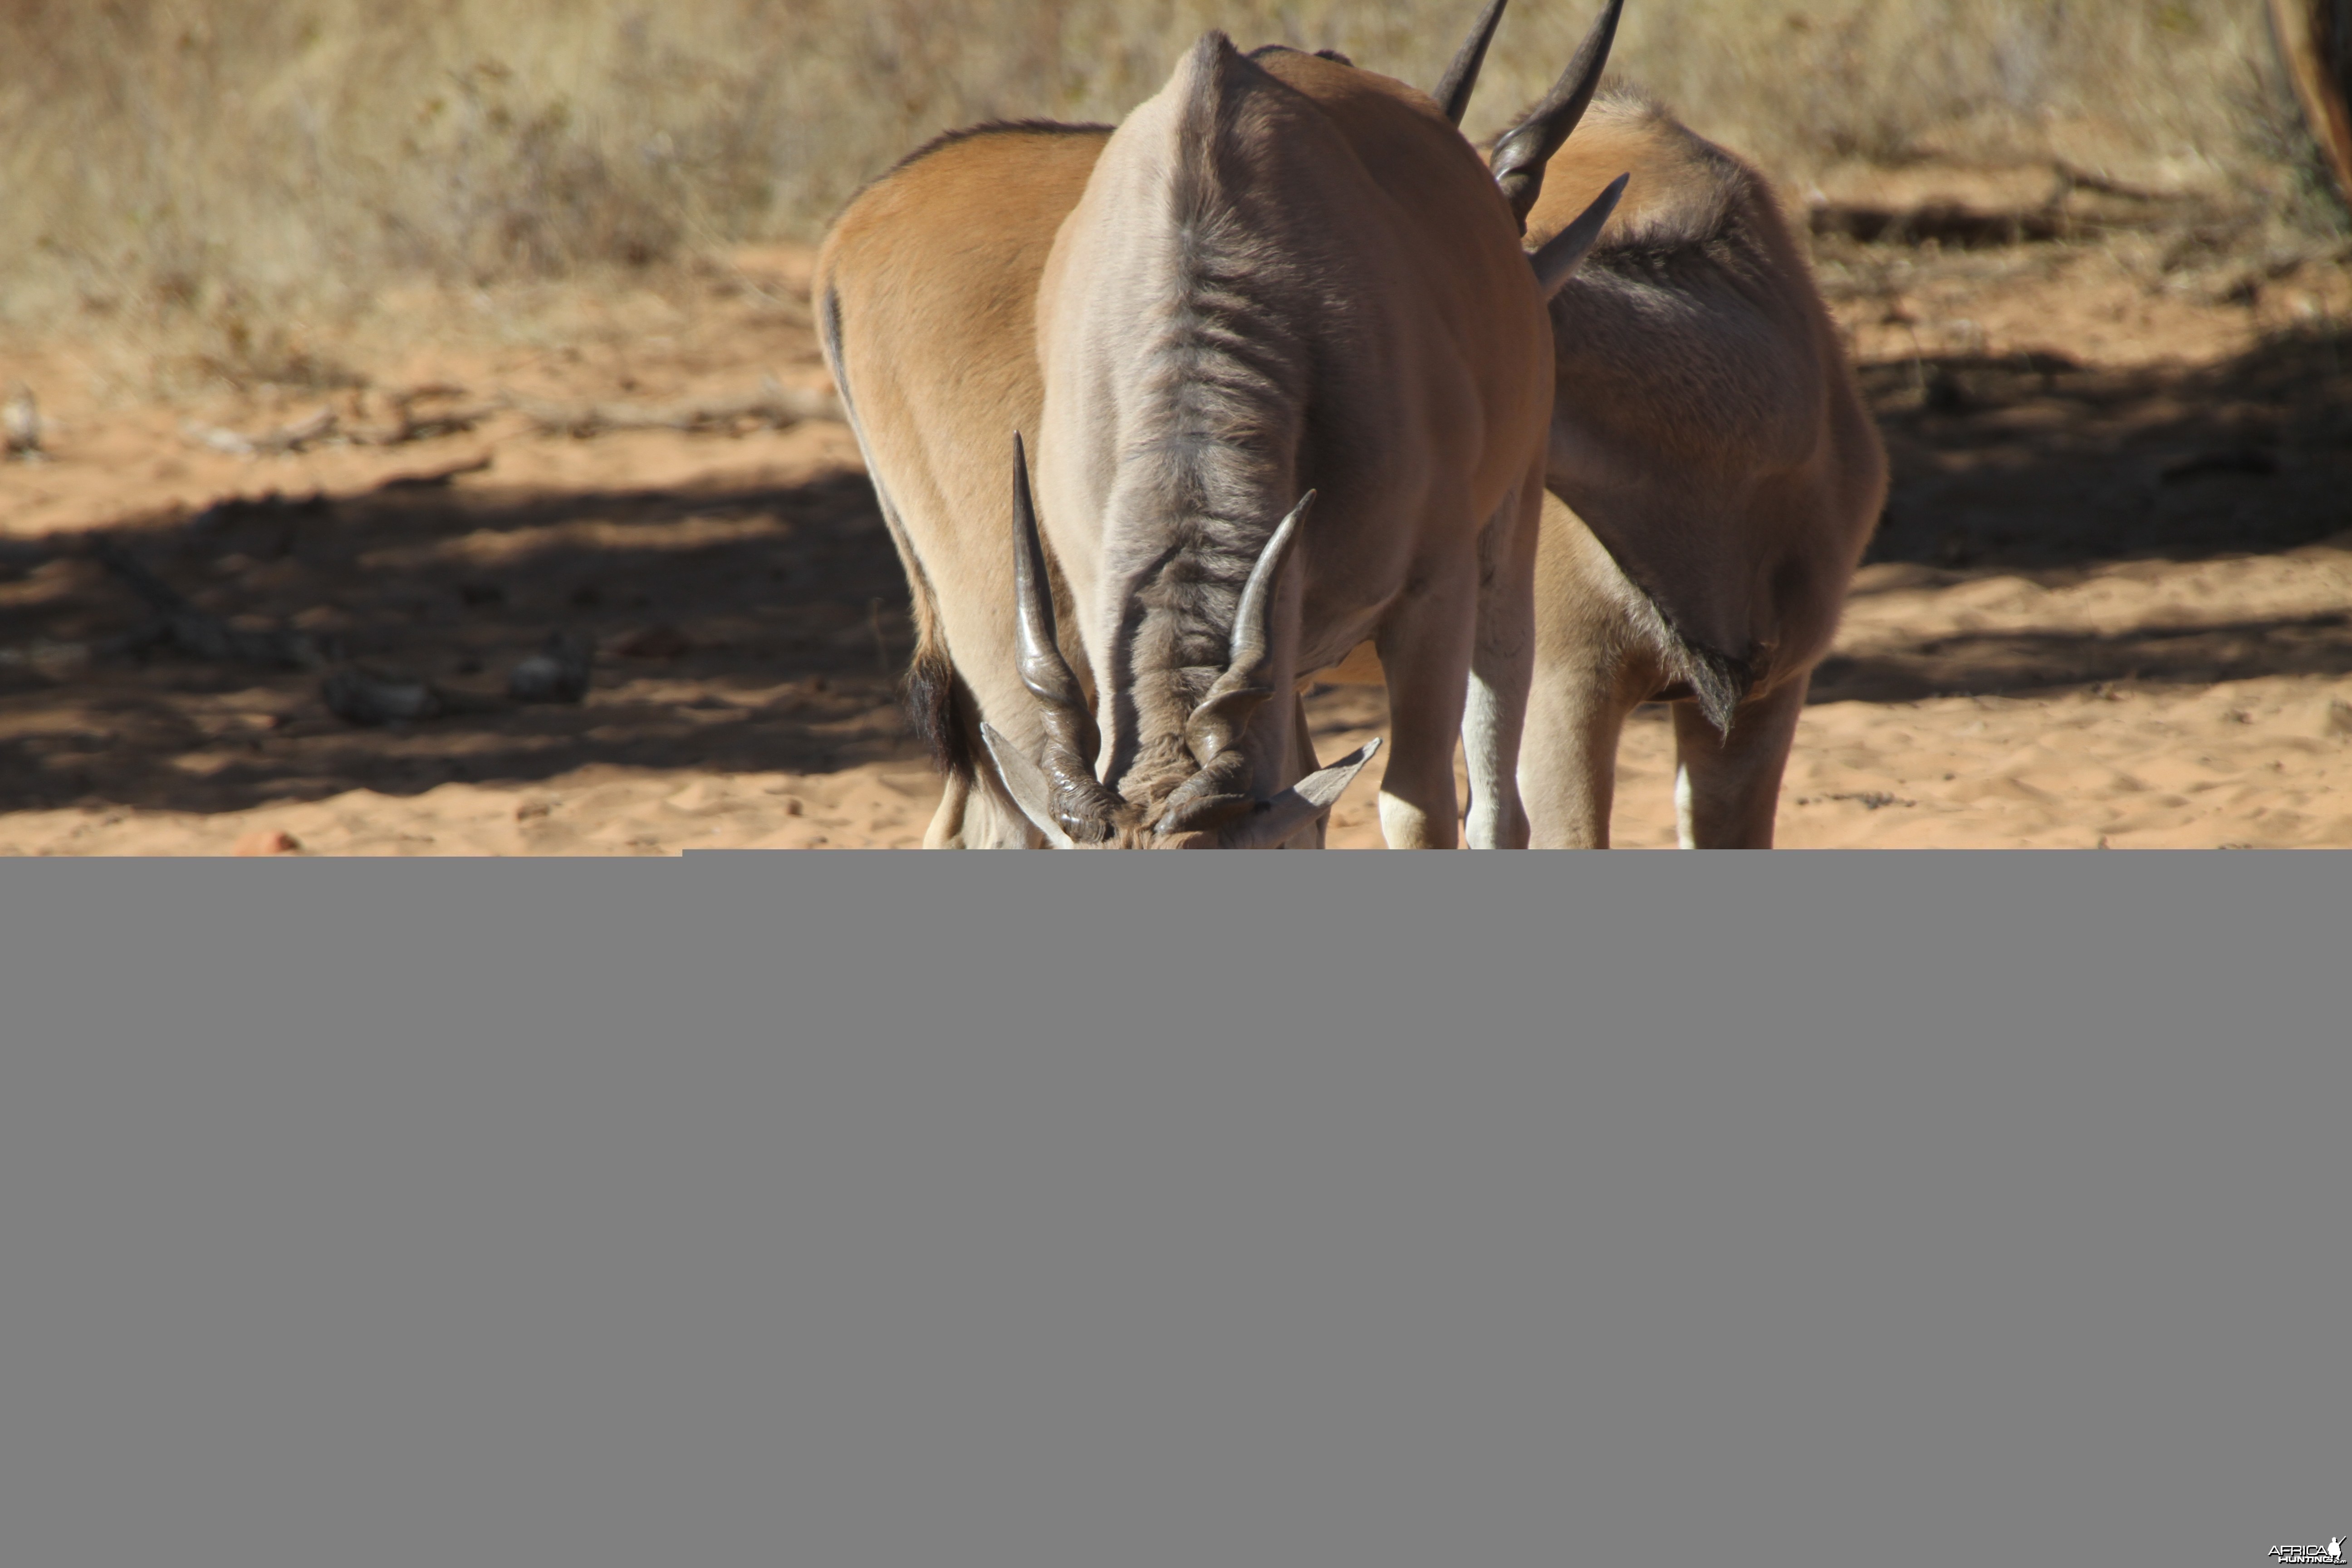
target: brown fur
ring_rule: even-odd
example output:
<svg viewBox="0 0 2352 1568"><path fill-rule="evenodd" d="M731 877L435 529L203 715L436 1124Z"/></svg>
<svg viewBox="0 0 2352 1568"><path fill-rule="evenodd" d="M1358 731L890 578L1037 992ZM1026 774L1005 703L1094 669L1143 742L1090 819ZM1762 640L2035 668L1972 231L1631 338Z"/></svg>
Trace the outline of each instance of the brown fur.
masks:
<svg viewBox="0 0 2352 1568"><path fill-rule="evenodd" d="M1012 430L1037 431L1043 394L1033 325L1041 274L1056 229L1076 205L1106 136L1089 128L1014 123L940 137L864 190L840 216L819 258L816 289L832 306L828 352L889 516L918 605L920 728L966 744L979 715L1035 755L1034 705L1013 672L1008 448ZM1310 92L1369 167L1402 182L1388 195L1407 212L1426 214L1448 243L1475 223L1446 207L1468 200L1507 237L1510 219L1483 177L1414 172L1412 123L1446 124L1423 94L1328 58L1279 50L1256 67ZM987 765L953 777L925 842L940 845L1040 843ZM1189 602L1205 632L1229 622L1234 584L1221 570L1193 582L1183 566L1165 578L1169 607ZM1504 274L1478 285L1421 290L1457 333L1524 275ZM1095 686L1064 562L1048 548L1060 646L1081 683ZM1316 424L1310 405L1310 464L1336 468L1348 463L1349 431L1335 423ZM1518 353L1506 338L1478 362L1485 399L1535 394L1500 391ZM1170 698L1197 689L1201 636L1177 634ZM1496 494L1534 481L1497 454L1475 482ZM1303 710L1279 721L1310 768ZM1448 126L1439 135L1474 173L1477 163ZM950 670L954 700L942 706L936 698L940 669ZM1520 267L1512 249L1497 247L1497 266ZM1172 778L1181 760L1161 758Z"/></svg>
<svg viewBox="0 0 2352 1568"><path fill-rule="evenodd" d="M1394 750L1381 797L1390 843L1452 843L1457 826L1451 760L1457 731L1482 734L1471 769L1496 795L1496 821L1473 820L1473 837L1515 833L1511 773L1489 765L1516 744L1532 634L1525 631L1550 379L1541 302L1506 204L1471 150L1427 96L1374 74L1288 49L1245 58L1213 33L1111 139L1079 204L1061 226L1040 288L1039 340L1047 392L1039 468L1043 516L1081 606L1108 745L1102 775L1139 803L1182 782L1206 760L1187 749L1186 718L1221 668L1239 587L1279 521L1307 490L1321 498L1302 523L1295 607L1286 604L1272 681L1337 660L1366 636L1395 643L1405 659L1390 672ZM1286 716L1269 707L1245 735L1257 791L1283 788L1292 746Z"/></svg>
<svg viewBox="0 0 2352 1568"><path fill-rule="evenodd" d="M1683 726L1683 763L1698 797L1693 841L1768 844L1789 729L1812 668L1829 648L1847 585L1884 505L1885 460L1807 265L1763 178L1735 156L1695 135L1638 89L1610 87L1550 164L1527 233L1531 246L1560 228L1611 179L1630 170L1630 189L1580 270L1551 303L1557 380L1549 489L1566 506L1548 509L1538 572L1542 651L1528 743L1528 766L1552 769L1556 787L1528 786L1538 842L1605 843L1609 786L1620 723L1633 704L1657 699L1696 705L1712 735Z"/></svg>
<svg viewBox="0 0 2352 1568"><path fill-rule="evenodd" d="M965 584L1010 581L1009 439L1013 427L1035 428L1042 395L1031 342L1036 285L1052 232L1082 189L1108 128L1013 121L936 137L863 190L836 220L819 255L815 283L829 361L867 458L914 599L918 647L910 677L919 731L950 772L950 786L927 843L964 843L967 816L978 821L980 842L1024 833L977 759L976 717L984 705L974 682L1001 689L1012 667L1009 604L982 605ZM1064 615L1064 647L1084 680L1084 657ZM990 410L984 422L960 416L973 406Z"/></svg>

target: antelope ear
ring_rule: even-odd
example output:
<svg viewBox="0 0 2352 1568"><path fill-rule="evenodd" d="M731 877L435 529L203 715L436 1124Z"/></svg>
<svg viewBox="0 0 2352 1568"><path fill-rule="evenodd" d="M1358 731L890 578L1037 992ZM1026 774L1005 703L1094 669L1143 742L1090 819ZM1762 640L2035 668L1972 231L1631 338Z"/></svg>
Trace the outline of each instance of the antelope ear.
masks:
<svg viewBox="0 0 2352 1568"><path fill-rule="evenodd" d="M1266 847L1281 844L1305 826L1325 816L1380 747L1381 740L1375 738L1331 766L1319 770L1281 793L1227 832L1223 847L1240 848Z"/></svg>
<svg viewBox="0 0 2352 1568"><path fill-rule="evenodd" d="M1074 841L1056 821L1053 809L1053 790L1042 769L1026 756L1020 748L982 720L980 725L983 742L1002 781L1016 805L1053 847L1074 848Z"/></svg>
<svg viewBox="0 0 2352 1568"><path fill-rule="evenodd" d="M1567 282L1589 253L1622 197L1631 175L1622 174L1572 222L1529 256L1542 297L1549 302Z"/></svg>

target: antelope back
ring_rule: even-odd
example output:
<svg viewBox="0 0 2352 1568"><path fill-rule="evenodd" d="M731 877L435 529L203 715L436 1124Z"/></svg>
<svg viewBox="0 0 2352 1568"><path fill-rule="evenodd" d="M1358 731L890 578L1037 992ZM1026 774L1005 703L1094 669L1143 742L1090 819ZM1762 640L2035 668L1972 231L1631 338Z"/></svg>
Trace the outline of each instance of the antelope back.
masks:
<svg viewBox="0 0 2352 1568"><path fill-rule="evenodd" d="M1318 491L1275 640L1274 685L1345 656L1432 552L1465 552L1540 449L1550 398L1549 333L1514 220L1474 152L1425 95L1340 62L1279 49L1244 58L1214 33L1196 47L1170 84L1115 132L1056 240L1038 296L1039 344L1047 391L1038 462L1044 527L1069 576L1098 691L1106 780L1148 793L1201 761L1181 745L1185 721L1216 676L1242 584L1301 493ZM1276 787L1288 728L1270 712L1259 720L1259 788Z"/></svg>
<svg viewBox="0 0 2352 1568"><path fill-rule="evenodd" d="M1579 272L1549 303L1557 370L1548 483L1656 610L1696 674L1697 695L1720 727L1736 701L1806 668L1828 647L1846 584L1876 521L1886 483L1883 447L1859 400L1840 340L1768 183L1738 157L1692 133L1646 94L1622 88L1601 95L1574 138L1551 161L1528 229L1532 242L1564 226L1607 181L1630 170L1630 188Z"/></svg>

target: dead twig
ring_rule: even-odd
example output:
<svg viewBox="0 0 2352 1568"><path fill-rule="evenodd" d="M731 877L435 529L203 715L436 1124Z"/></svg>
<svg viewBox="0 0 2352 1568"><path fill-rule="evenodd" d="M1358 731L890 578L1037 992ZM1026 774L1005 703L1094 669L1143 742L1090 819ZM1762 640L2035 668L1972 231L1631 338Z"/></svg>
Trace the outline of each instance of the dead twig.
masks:
<svg viewBox="0 0 2352 1568"><path fill-rule="evenodd" d="M2123 199L2147 203L2185 202L2195 199L2187 193L2157 191L2127 184L2057 159L2053 165L2057 181L2057 188L2046 205L2052 207L2060 206L2074 190L2080 189Z"/></svg>
<svg viewBox="0 0 2352 1568"><path fill-rule="evenodd" d="M254 435L183 419L182 433L193 444L222 454L250 458L288 454L331 443L386 448L468 432L508 409L521 414L540 434L585 438L623 430L662 430L690 434L739 434L749 428L782 429L807 420L844 418L840 399L826 390L786 386L769 376L759 394L749 397L656 408L628 405L562 405L504 393L488 403L420 411L418 405L443 400L463 389L437 386L416 388L390 396L394 418L382 426L343 421L331 408L321 408L293 424Z"/></svg>
<svg viewBox="0 0 2352 1568"><path fill-rule="evenodd" d="M255 630L235 626L224 618L198 609L115 542L101 538L93 547L96 559L145 600L157 617L152 624L115 641L121 652L158 646L171 647L197 658L271 668L310 670L323 668L330 663L327 654L308 635L283 628Z"/></svg>
<svg viewBox="0 0 2352 1568"><path fill-rule="evenodd" d="M339 419L331 408L320 408L293 424L251 437L184 418L180 425L184 437L195 445L227 455L251 457L289 454L325 441L335 434Z"/></svg>
<svg viewBox="0 0 2352 1568"><path fill-rule="evenodd" d="M194 446L226 455L251 458L289 454L331 444L379 447L390 447L467 433L505 408L503 402L418 413L414 405L425 395L420 391L393 396L394 417L389 424L373 426L345 422L332 408L321 408L290 425L257 434L247 434L188 419L180 422L184 437Z"/></svg>
<svg viewBox="0 0 2352 1568"><path fill-rule="evenodd" d="M465 394L462 387L433 384L386 395L393 415L391 424L371 426L353 425L344 428L343 438L354 446L392 447L468 433L504 409L503 402L442 407L419 413L420 404L450 404Z"/></svg>
<svg viewBox="0 0 2352 1568"><path fill-rule="evenodd" d="M662 430L693 434L733 434L745 427L780 429L811 419L840 419L843 416L840 400L829 392L782 386L771 377L757 396L718 402L692 403L667 408L649 408L628 405L564 405L513 396L507 405L530 419L539 433L584 438L624 430Z"/></svg>
<svg viewBox="0 0 2352 1568"><path fill-rule="evenodd" d="M494 465L494 455L486 452L463 461L423 471L393 475L380 481L375 488L381 493L445 487L457 478L488 470Z"/></svg>

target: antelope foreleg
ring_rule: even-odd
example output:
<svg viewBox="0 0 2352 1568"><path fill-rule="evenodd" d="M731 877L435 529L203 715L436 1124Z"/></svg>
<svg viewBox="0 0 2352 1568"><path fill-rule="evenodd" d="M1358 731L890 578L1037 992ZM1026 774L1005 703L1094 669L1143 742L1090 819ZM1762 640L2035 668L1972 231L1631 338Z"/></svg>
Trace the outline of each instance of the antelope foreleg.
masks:
<svg viewBox="0 0 2352 1568"><path fill-rule="evenodd" d="M1492 518L1481 536L1478 609L1463 739L1470 796L1464 840L1473 848L1524 848L1529 844L1529 822L1517 789L1518 759L1534 669L1535 635L1534 569L1540 518L1542 475L1539 468Z"/></svg>
<svg viewBox="0 0 2352 1568"><path fill-rule="evenodd" d="M1531 824L1530 841L1536 847L1608 848L1616 756L1625 717L1631 710L1612 673L1580 658L1539 666L1528 710L1521 756L1520 784Z"/></svg>
<svg viewBox="0 0 2352 1568"><path fill-rule="evenodd" d="M1391 750L1380 788L1379 807L1384 840L1391 848L1455 847L1459 830L1453 757L1463 719L1474 636L1476 586L1467 562L1453 580L1423 585L1407 595L1376 640L1389 697Z"/></svg>

